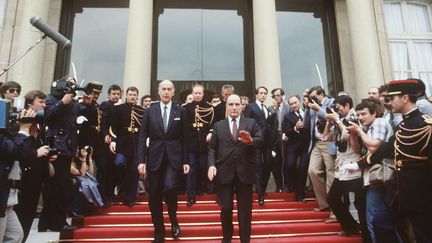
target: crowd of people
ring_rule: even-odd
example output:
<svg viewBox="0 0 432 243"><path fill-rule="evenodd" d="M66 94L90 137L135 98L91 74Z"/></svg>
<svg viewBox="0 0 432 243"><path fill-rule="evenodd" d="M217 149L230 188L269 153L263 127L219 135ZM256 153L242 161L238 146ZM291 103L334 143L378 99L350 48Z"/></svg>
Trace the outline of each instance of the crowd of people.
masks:
<svg viewBox="0 0 432 243"><path fill-rule="evenodd" d="M250 242L253 190L258 196L258 205L264 205L271 173L277 193L294 193L296 201L304 202L308 199L305 190L308 179L313 189L318 206L314 211L332 211L327 222L338 221L342 227L341 236L360 234L364 242L408 242L414 238L419 242L432 242L432 197L428 190L432 184L432 103L425 97L425 84L419 79L393 81L380 87L372 87L357 105L347 92L339 92L335 98L328 97L323 87L315 86L305 90L302 95L287 96L283 88L275 88L270 91L272 101L268 100L269 89L263 86L256 88L253 102L246 96L237 95L232 85L223 85L220 95L209 91L201 84L194 85L183 104L176 104L173 100L175 89L173 82L166 80L159 82L157 102L148 94L141 97L136 87L128 87L124 93L118 84L108 87L108 100L97 103L104 84L90 80L79 96L75 90L76 80L71 76L53 82L49 95L37 90L29 91L24 97L24 107L16 121L0 131L0 238L5 242L22 242L27 238L42 193L43 204L38 227L39 232L72 230L76 228L66 222L67 216L81 217L84 209L89 203L101 207L118 202L133 208L138 193L147 193L154 229L154 242L164 242L163 200L167 203L172 237L179 237L181 230L177 218L177 195L184 192L187 196L187 206L194 207L197 195L216 193L221 210L223 242L230 242L233 234L233 195L237 195L240 242ZM1 98L12 103L20 96L21 86L12 80L0 86ZM391 159L395 175L393 179L385 181L376 178L375 169L386 159ZM358 213L357 221L349 211L349 191L355 194L354 205Z"/></svg>

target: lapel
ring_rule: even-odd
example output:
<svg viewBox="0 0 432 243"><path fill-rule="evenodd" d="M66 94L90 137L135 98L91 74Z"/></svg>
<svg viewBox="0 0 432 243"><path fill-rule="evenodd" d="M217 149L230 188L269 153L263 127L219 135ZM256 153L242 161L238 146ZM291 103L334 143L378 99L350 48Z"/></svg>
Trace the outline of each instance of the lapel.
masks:
<svg viewBox="0 0 432 243"><path fill-rule="evenodd" d="M261 108L255 101L254 103L256 108L259 114L262 115L262 116L265 120L265 111L261 109ZM266 108L265 106L264 108Z"/></svg>
<svg viewBox="0 0 432 243"><path fill-rule="evenodd" d="M227 119L226 117L225 122L221 123L223 124L223 129L222 129L230 139L233 143L236 143L235 139L233 137L230 129L230 125L229 122L230 122L228 118ZM236 130L239 131L239 130L240 129Z"/></svg>
<svg viewBox="0 0 432 243"><path fill-rule="evenodd" d="M179 113L178 108L176 104L172 102L171 107L168 123L167 130L167 134L170 129L173 123L175 117L177 117L178 111Z"/></svg>

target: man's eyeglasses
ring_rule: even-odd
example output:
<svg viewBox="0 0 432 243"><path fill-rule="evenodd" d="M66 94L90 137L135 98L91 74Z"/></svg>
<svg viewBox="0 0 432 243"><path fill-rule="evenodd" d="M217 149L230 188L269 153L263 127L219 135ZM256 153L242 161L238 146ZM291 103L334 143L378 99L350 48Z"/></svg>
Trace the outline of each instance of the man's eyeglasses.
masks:
<svg viewBox="0 0 432 243"><path fill-rule="evenodd" d="M18 92L16 93L20 94L21 90L17 88L9 88L8 91L10 93Z"/></svg>

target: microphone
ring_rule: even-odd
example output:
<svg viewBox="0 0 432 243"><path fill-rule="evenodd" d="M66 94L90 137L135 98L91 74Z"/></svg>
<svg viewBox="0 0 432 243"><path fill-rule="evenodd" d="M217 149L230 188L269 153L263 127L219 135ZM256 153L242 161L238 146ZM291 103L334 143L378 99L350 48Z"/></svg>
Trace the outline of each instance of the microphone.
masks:
<svg viewBox="0 0 432 243"><path fill-rule="evenodd" d="M42 32L53 40L63 48L68 48L72 45L71 41L57 31L51 27L46 23L41 18L37 16L33 16L32 18L31 16L30 22L31 24Z"/></svg>

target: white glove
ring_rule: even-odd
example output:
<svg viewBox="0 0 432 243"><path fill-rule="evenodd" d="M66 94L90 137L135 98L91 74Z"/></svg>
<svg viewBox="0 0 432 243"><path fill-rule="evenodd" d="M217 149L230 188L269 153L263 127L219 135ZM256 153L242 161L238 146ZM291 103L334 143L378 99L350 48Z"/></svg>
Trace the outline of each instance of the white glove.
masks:
<svg viewBox="0 0 432 243"><path fill-rule="evenodd" d="M87 121L89 120L84 116L80 116L78 117L77 118L77 124L82 124Z"/></svg>
<svg viewBox="0 0 432 243"><path fill-rule="evenodd" d="M282 141L287 141L288 139L288 138L285 133L282 133Z"/></svg>
<svg viewBox="0 0 432 243"><path fill-rule="evenodd" d="M277 154L276 153L275 151L271 151L271 154L273 158L275 158Z"/></svg>

